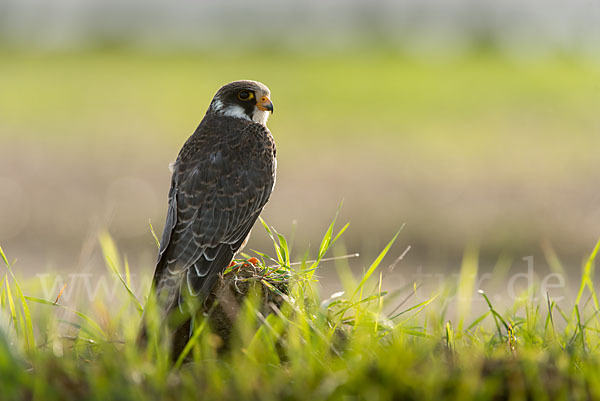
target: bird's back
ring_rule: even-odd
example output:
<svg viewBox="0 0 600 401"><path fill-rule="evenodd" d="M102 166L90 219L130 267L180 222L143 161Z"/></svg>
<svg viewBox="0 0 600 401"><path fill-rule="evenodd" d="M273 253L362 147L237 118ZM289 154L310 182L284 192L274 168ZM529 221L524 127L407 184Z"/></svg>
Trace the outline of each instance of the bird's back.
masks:
<svg viewBox="0 0 600 401"><path fill-rule="evenodd" d="M183 147L173 168L167 223L164 230L154 280L157 292L166 291L168 299L165 303L167 310L179 301L182 293L172 286L186 284L190 295L204 297L211 290L219 273L225 269L248 235L253 225L269 198L275 182L275 146L272 136L266 127L257 123L236 118L207 115Z"/></svg>

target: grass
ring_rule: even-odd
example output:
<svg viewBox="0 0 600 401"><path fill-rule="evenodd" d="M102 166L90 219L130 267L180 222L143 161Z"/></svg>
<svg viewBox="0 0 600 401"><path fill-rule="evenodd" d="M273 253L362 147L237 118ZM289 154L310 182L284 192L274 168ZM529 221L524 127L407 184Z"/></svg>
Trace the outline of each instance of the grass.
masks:
<svg viewBox="0 0 600 401"><path fill-rule="evenodd" d="M408 258L420 258L415 264L439 265L440 269L455 268L466 242L480 240L480 258L488 261L505 252L516 259L536 251L541 240L550 241L563 260L578 261L597 236L597 195L591 182L598 182L599 160L593 149L600 147L599 118L594 105L600 103L600 69L594 61L574 56L516 62L496 53L466 53L454 59L425 60L379 49L327 54L307 51L295 53L277 52L146 52L133 49L38 53L0 49L0 169L3 173L0 182L12 196L0 199L0 239L18 253L24 268L45 263L24 250L42 245L36 255L59 254L52 262L57 266L70 264L92 226L108 227L136 267L155 258L145 228L149 216L156 222L164 222L164 197L170 181L167 167L203 115L216 89L225 82L242 78L260 79L271 87L276 110L269 122L278 146L278 181L273 200L265 211L267 219L283 229L296 220L303 226L296 243L305 244L320 234L319 222L329 218L331 212L321 205L347 199L344 218L352 221L355 229L346 235L346 242L368 260L374 258L401 223L406 221L405 240L415 247ZM297 197L298 187L310 196Z"/></svg>
<svg viewBox="0 0 600 401"><path fill-rule="evenodd" d="M283 304L267 315L258 312L255 298L250 297L240 306L231 347L226 351L220 350L220 341L205 324L198 324L184 352L192 361L183 364L183 356L172 362L159 331L144 349L134 345L142 308L133 291L128 265L122 262L114 242L105 234L100 239L109 271L117 275L120 285L118 300L94 299L84 312L75 309L65 318L60 292L54 301L26 296L4 251L0 252L6 270L0 288L3 324L0 334L0 386L3 400L142 400L227 399L296 400L406 400L593 399L600 396L600 386L596 373L600 365L600 320L597 297L593 284L594 264L600 241L584 264L580 290L571 309L561 308L549 298L536 302L523 297L504 311L497 308L483 292L477 294L473 278L477 273L477 252L467 251L458 287L449 285L421 302L413 299L415 287L388 293L381 291L385 273L380 264L398 237L397 233L361 277L341 277L347 287L344 292L322 297L317 288L319 265L348 226L336 231L334 221L323 236L316 261L296 260L284 236L262 222L274 244L275 256L256 251L262 273L252 279L261 284L267 276L286 282L290 290ZM485 298L489 311L474 316L469 307L473 295ZM453 321L447 307L456 295L458 318ZM277 290L265 285L263 291Z"/></svg>
<svg viewBox="0 0 600 401"><path fill-rule="evenodd" d="M69 54L30 54L2 51L0 67L0 137L3 143L5 168L19 182L39 176L40 166L29 162L43 156L43 182L32 181L23 193L38 193L33 221L46 236L30 248L54 239L63 249L72 238L63 233L68 227L55 221L83 222L106 205L93 203L103 198L111 178L137 174L155 183L155 175L162 172L168 185L166 165L203 113L218 85L234 79L251 78L269 83L277 110L269 125L277 137L280 160L279 202L272 202L267 212L280 205L281 222L300 210L307 211L302 224L314 224L316 213L323 213L321 196L353 196L355 217L380 215L372 228L362 225L356 243L391 231L409 215L409 228L426 227L422 235L435 251L444 247L444 238L461 238L462 221L475 221L493 231L504 232L517 244L532 226L545 234L562 232L567 240L596 236L593 226L596 194L589 185L597 168L597 116L599 69L595 64L566 59L513 63L492 55L469 55L457 60L417 61L390 54L343 54L314 56L277 54L147 54L139 52L96 52ZM79 399L243 399L385 400L398 399L591 399L600 397L596 371L600 365L598 300L593 282L597 245L583 265L579 291L569 307L547 298L535 300L525 297L510 305L498 305L492 296L477 292L478 251L470 248L465 253L458 286L451 283L420 300L416 295L420 282L390 293L383 290L387 272L378 256L359 278L340 268L344 293L321 294L318 286L319 270L347 226L337 230L331 223L311 260L291 252L291 240L266 225L274 246L274 253L256 252L264 274L291 285L290 301L268 315L259 314L251 299L241 308L234 344L228 352L219 351L220 340L200 323L186 352L194 362L171 361L160 337L145 350L133 345L145 302L136 292L129 264L106 233L99 238L108 272L117 279L116 296L108 300L100 295L76 308L67 304L61 285L47 300L33 295L36 289L27 280L16 280L13 262L1 251L5 271L0 282L0 399L50 400ZM550 231L515 214L513 226L502 226L507 218L497 205L516 208L524 199L530 210L541 210L544 222L551 216L560 216L564 224ZM126 227L143 226L157 205L142 209L144 195L129 202L142 210L137 223L126 220L132 210L114 219ZM469 187L478 195L483 185L508 187L506 199L492 191L488 197L464 196ZM297 191L323 176L336 183L304 190L307 196L298 198ZM565 272L550 246L544 247L554 271ZM44 185L51 185L46 194L68 193L69 203L44 194ZM563 193L576 195L554 205L547 203ZM487 305L483 312L472 305L477 298ZM78 242L85 228L72 229ZM449 194L441 203L431 202L441 194ZM348 188L344 194L335 192L339 185ZM523 192L533 195L509 201ZM452 214L452 204L465 205ZM481 216L502 216L490 222ZM481 213L489 203L493 212ZM391 252L391 241L381 255ZM79 188L74 194L61 188ZM277 291L265 283L264 291Z"/></svg>

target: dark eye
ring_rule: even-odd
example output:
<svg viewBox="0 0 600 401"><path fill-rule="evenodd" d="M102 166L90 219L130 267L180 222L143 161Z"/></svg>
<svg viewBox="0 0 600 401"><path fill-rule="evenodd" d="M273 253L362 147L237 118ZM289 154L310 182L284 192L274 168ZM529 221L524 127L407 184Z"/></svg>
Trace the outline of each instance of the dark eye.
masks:
<svg viewBox="0 0 600 401"><path fill-rule="evenodd" d="M243 101L245 101L249 100L253 98L253 93L249 91L243 90L238 93L238 98Z"/></svg>

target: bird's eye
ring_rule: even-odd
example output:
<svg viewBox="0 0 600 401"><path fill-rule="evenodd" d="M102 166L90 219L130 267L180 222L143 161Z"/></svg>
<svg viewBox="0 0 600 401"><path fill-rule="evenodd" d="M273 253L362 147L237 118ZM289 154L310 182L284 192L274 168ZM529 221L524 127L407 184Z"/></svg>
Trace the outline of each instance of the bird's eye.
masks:
<svg viewBox="0 0 600 401"><path fill-rule="evenodd" d="M247 101L253 98L253 93L249 91L243 90L238 93L238 98L243 101Z"/></svg>

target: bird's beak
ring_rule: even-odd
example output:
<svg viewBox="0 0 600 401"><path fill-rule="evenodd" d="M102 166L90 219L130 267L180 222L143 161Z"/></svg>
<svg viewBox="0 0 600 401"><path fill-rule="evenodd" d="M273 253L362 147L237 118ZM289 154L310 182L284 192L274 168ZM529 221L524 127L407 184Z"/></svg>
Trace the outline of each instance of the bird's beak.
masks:
<svg viewBox="0 0 600 401"><path fill-rule="evenodd" d="M270 99L266 96L262 96L257 103L257 108L262 111L269 111L273 114L273 104Z"/></svg>

